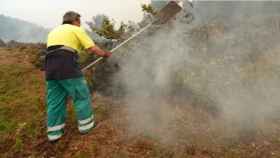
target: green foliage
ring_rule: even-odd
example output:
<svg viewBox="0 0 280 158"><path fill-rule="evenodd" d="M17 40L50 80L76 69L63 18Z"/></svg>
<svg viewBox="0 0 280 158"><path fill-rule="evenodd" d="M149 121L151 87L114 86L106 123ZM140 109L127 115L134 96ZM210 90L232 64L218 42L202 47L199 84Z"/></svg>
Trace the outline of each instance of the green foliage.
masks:
<svg viewBox="0 0 280 158"><path fill-rule="evenodd" d="M119 39L124 32L125 32L126 26L123 22L121 24L119 28L117 29L115 29L115 23L106 16L104 16L104 17L101 28L98 28L92 25L91 26L92 31L93 31L100 35L101 36L102 36L108 39Z"/></svg>
<svg viewBox="0 0 280 158"><path fill-rule="evenodd" d="M87 158L91 157L89 153L83 151L79 151L72 157L77 158Z"/></svg>
<svg viewBox="0 0 280 158"><path fill-rule="evenodd" d="M153 15L157 14L156 13L156 12L153 7L149 4L142 4L141 8L142 6L142 11L148 13L152 14Z"/></svg>
<svg viewBox="0 0 280 158"><path fill-rule="evenodd" d="M14 130L16 127L16 123L12 121L9 120L7 116L5 116L5 112L6 113L8 112L3 108L1 108L0 111L0 137L2 133L3 134L8 133L13 131L14 131Z"/></svg>
<svg viewBox="0 0 280 158"><path fill-rule="evenodd" d="M15 143L13 147L16 152L20 152L22 150L23 146L23 141L20 137L16 137L16 139Z"/></svg>

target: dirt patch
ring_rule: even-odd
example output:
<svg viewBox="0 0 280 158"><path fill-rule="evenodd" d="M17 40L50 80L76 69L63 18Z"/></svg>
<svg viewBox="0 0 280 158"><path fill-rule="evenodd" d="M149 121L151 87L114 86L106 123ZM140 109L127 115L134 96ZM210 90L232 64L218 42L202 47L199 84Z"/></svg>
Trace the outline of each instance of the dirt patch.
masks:
<svg viewBox="0 0 280 158"><path fill-rule="evenodd" d="M97 127L90 133L86 135L80 135L72 121L66 129L67 131L63 139L56 144L50 144L44 138L43 143L38 143L35 149L38 157L44 156L47 157L51 156L66 157L79 157L83 156L88 157L152 157L190 157L194 158L241 157L276 157L280 154L278 150L280 143L276 138L279 136L280 130L275 128L274 135L264 130L270 127L277 126L276 122L264 125L261 129L246 132L240 131L242 134L236 132L238 127L224 125L221 121L214 118L205 111L186 105L177 105L170 113L176 113L176 119L169 127L169 129L154 129L154 132L158 134L158 137L151 137L146 131L140 130L132 132L128 124L130 117L128 117L124 103L119 102L115 102L110 98L106 98L98 96L94 102L97 112L99 107L105 105L106 112L108 116L97 118ZM176 133L172 140L166 141L163 143L162 139L170 134L170 130Z"/></svg>

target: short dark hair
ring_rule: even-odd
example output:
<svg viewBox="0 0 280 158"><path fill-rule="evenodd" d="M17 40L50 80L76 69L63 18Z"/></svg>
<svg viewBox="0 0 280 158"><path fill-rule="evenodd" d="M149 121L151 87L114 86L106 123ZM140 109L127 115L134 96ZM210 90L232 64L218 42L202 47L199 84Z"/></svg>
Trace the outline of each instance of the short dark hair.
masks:
<svg viewBox="0 0 280 158"><path fill-rule="evenodd" d="M63 17L63 24L71 24L75 21L80 19L81 15L78 13L73 11L69 11L65 13Z"/></svg>

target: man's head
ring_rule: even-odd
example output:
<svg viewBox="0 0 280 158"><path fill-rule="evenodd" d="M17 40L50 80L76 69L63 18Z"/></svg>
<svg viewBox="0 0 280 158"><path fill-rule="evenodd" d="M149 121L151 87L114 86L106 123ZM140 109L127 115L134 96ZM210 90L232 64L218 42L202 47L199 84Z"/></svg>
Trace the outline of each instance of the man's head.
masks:
<svg viewBox="0 0 280 158"><path fill-rule="evenodd" d="M79 13L73 11L69 11L65 13L63 17L63 24L70 24L74 25L79 26L81 25L80 18L81 17Z"/></svg>

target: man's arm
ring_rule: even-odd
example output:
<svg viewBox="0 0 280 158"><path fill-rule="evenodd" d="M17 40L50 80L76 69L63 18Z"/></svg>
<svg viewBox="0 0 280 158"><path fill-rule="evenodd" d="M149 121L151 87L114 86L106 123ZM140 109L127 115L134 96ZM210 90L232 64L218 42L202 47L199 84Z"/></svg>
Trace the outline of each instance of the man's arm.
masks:
<svg viewBox="0 0 280 158"><path fill-rule="evenodd" d="M81 43L81 44L88 52L93 53L99 56L106 57L110 57L112 53L107 51L105 51L100 48L96 45L95 44L92 40L88 35L84 29L80 27L77 27L75 31L77 37Z"/></svg>
<svg viewBox="0 0 280 158"><path fill-rule="evenodd" d="M113 54L111 52L105 51L100 48L96 45L94 45L94 46L87 49L88 52L93 53L99 56L105 57L109 57Z"/></svg>

